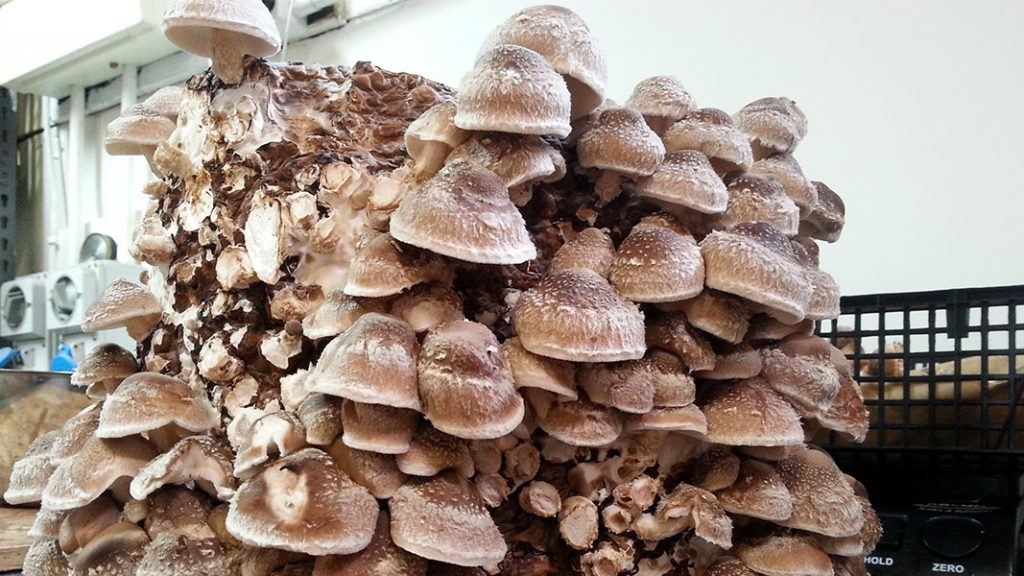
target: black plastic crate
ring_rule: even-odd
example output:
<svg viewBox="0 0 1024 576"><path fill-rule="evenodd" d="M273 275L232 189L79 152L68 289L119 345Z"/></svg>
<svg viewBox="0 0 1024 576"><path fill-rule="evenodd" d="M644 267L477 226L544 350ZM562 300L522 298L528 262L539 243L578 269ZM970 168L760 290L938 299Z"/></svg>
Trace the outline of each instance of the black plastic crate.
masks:
<svg viewBox="0 0 1024 576"><path fill-rule="evenodd" d="M866 441L858 446L834 433L821 439L843 467L892 466L972 469L990 471L1019 471L1024 460L1024 413L1021 409L1024 375L1024 285L843 297L841 302L842 316L819 324L819 333L845 351L852 362L871 414L871 427Z"/></svg>

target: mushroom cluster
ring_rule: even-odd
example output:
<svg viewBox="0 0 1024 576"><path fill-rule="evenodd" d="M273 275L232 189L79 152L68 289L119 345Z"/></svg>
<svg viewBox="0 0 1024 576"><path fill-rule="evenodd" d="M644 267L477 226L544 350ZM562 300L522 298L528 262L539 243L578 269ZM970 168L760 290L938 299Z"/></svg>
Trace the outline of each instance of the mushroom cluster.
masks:
<svg viewBox="0 0 1024 576"><path fill-rule="evenodd" d="M234 0L208 18L209 1L177 0L168 11L167 37L187 50L214 57L214 69L127 112L111 126L111 148L148 157L158 180L145 187L152 203L134 238L133 255L152 266L142 285L122 280L108 288L82 323L90 330L126 326L139 345L135 352L110 345L97 348L73 377L96 402L57 431L39 438L12 476L9 503L42 503L24 573L37 574L439 575L859 575L881 531L863 487L805 439L820 428L863 439L869 419L844 354L812 333L813 322L838 315L838 285L818 265L817 241L834 242L843 228L843 201L825 185L806 179L792 154L808 128L803 114L789 98L759 99L734 114L699 106L676 78L661 75L642 81L621 107L605 97L605 62L584 21L566 8L545 6L523 9L493 31L457 92L414 75L387 72L363 62L351 69L262 62L275 41L261 2ZM127 137L154 126L164 131L150 140Z"/></svg>

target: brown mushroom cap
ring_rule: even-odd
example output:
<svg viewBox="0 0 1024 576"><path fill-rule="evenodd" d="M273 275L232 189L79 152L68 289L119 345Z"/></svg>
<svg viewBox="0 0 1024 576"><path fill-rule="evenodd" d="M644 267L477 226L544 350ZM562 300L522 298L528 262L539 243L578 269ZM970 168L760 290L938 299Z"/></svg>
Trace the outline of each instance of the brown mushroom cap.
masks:
<svg viewBox="0 0 1024 576"><path fill-rule="evenodd" d="M473 68L464 76L460 87L455 124L464 130L502 132L515 134L548 135L564 138L570 131L570 94L563 79L541 55L529 49L513 45L494 45L485 48L478 56Z"/></svg>
<svg viewBox="0 0 1024 576"><path fill-rule="evenodd" d="M680 432L699 437L705 436L707 432L707 426L706 417L696 405L690 405L679 407L657 407L641 415L632 417L627 424L627 429L631 431L667 431Z"/></svg>
<svg viewBox="0 0 1024 576"><path fill-rule="evenodd" d="M761 373L763 366L763 359L760 351L745 343L732 346L720 346L717 354L714 369L696 372L696 376L705 380L740 380L755 377Z"/></svg>
<svg viewBox="0 0 1024 576"><path fill-rule="evenodd" d="M59 532L62 522L69 512L61 510L53 510L41 507L35 515L32 525L26 534L35 541L51 539L59 537Z"/></svg>
<svg viewBox="0 0 1024 576"><path fill-rule="evenodd" d="M692 111L670 127L663 135L665 147L668 152L675 152L681 150L695 150L704 154L720 174L737 170L747 171L753 163L753 155L749 144L744 134L737 129L729 115L719 109L711 108L703 108Z"/></svg>
<svg viewBox="0 0 1024 576"><path fill-rule="evenodd" d="M794 507L792 516L779 524L828 536L837 537L851 536L859 533L864 523L864 516L860 502L846 479L827 453L814 449L803 449L777 463L776 468L780 476L793 497Z"/></svg>
<svg viewBox="0 0 1024 576"><path fill-rule="evenodd" d="M513 312L513 321L523 347L533 353L558 359L585 362L602 362L640 358L645 353L643 315L634 304L625 299L602 277L590 270L574 268L548 275L535 287L523 293Z"/></svg>
<svg viewBox="0 0 1024 576"><path fill-rule="evenodd" d="M93 436L98 427L101 410L101 404L97 403L87 407L74 416L67 420L61 429L50 450L50 460L53 465L59 465L79 452L86 441Z"/></svg>
<svg viewBox="0 0 1024 576"><path fill-rule="evenodd" d="M590 400L596 403L616 408L624 412L635 414L644 414L654 408L655 376L652 364L640 359L636 360L611 363L596 363L581 365L577 375L577 382Z"/></svg>
<svg viewBox="0 0 1024 576"><path fill-rule="evenodd" d="M55 468L50 459L50 453L54 444L59 437L61 431L55 430L36 437L29 445L25 454L12 466L8 485L3 496L7 503L14 505L37 502L42 499L43 492L49 478Z"/></svg>
<svg viewBox="0 0 1024 576"><path fill-rule="evenodd" d="M659 75L642 80L634 88L632 93L625 103L625 107L640 112L653 131L660 135L672 124L681 119L694 108L694 100L679 80L671 75Z"/></svg>
<svg viewBox="0 0 1024 576"><path fill-rule="evenodd" d="M802 443L804 437L799 416L790 404L759 378L753 378L736 383L715 386L700 406L707 419L708 430L707 437L710 442L738 446L784 446Z"/></svg>
<svg viewBox="0 0 1024 576"><path fill-rule="evenodd" d="M336 336L346 331L361 316L370 312L386 312L386 307L382 301L370 299L360 299L349 296L340 290L335 290L328 293L323 303L311 314L302 319L302 332L304 337L314 340Z"/></svg>
<svg viewBox="0 0 1024 576"><path fill-rule="evenodd" d="M77 386L87 386L92 383L107 380L119 381L139 370L134 354L113 343L104 343L93 348L71 376L71 384Z"/></svg>
<svg viewBox="0 0 1024 576"><path fill-rule="evenodd" d="M664 407L677 407L686 406L694 402L696 390L694 380L689 374L683 361L676 355L662 350L650 349L644 357L643 362L647 363L654 378L654 394L653 401L655 406Z"/></svg>
<svg viewBox="0 0 1024 576"><path fill-rule="evenodd" d="M441 325L426 335L418 364L419 390L424 412L435 428L461 438L472 439L496 438L509 433L522 421L524 414L523 398L516 392L510 368L500 349L494 334L485 326L465 319Z"/></svg>
<svg viewBox="0 0 1024 576"><path fill-rule="evenodd" d="M783 188L785 192L799 208L801 217L805 218L818 203L818 197L817 188L805 177L799 164L791 154L778 154L756 161L751 168L751 173L760 176L777 180Z"/></svg>
<svg viewBox="0 0 1024 576"><path fill-rule="evenodd" d="M791 153L807 133L807 119L794 101L784 97L769 97L756 100L746 105L733 116L736 125L749 139L754 147L758 149L759 157L776 152Z"/></svg>
<svg viewBox="0 0 1024 576"><path fill-rule="evenodd" d="M743 562L736 558L731 556L720 556L709 565L705 572L705 576L757 576L755 572L746 567Z"/></svg>
<svg viewBox="0 0 1024 576"><path fill-rule="evenodd" d="M144 100L142 104L146 107L160 114L174 122L179 114L183 97L186 92L186 87L172 85L160 88Z"/></svg>
<svg viewBox="0 0 1024 576"><path fill-rule="evenodd" d="M179 576L230 576L234 567L234 560L223 543L215 537L203 535L179 534L165 532L152 539L133 576L165 576L170 571Z"/></svg>
<svg viewBox="0 0 1024 576"><path fill-rule="evenodd" d="M640 113L624 108L611 108L601 112L595 125L579 139L577 146L579 162L582 167L610 170L631 178L653 175L665 157L665 148L660 139L647 125Z"/></svg>
<svg viewBox="0 0 1024 576"><path fill-rule="evenodd" d="M684 149L668 153L658 168L652 175L638 180L635 189L637 195L655 199L671 205L681 206L705 214L718 214L726 210L729 197L726 186L716 173L707 157L701 151Z"/></svg>
<svg viewBox="0 0 1024 576"><path fill-rule="evenodd" d="M668 351L680 358L689 370L694 371L709 370L714 367L716 359L714 352L707 340L689 326L683 313L665 313L651 321L647 327L646 342L649 347Z"/></svg>
<svg viewBox="0 0 1024 576"><path fill-rule="evenodd" d="M819 182L811 182L817 193L817 201L802 223L801 221L800 234L832 243L838 240L840 236L845 223L845 205L840 196L823 183Z"/></svg>
<svg viewBox="0 0 1024 576"><path fill-rule="evenodd" d="M832 564L828 555L814 547L804 538L798 536L779 534L739 544L736 548L735 552L745 565L756 573L768 576L833 576Z"/></svg>
<svg viewBox="0 0 1024 576"><path fill-rule="evenodd" d="M159 144L168 139L175 128L175 124L159 112L148 107L143 104L139 104L129 109L108 124L104 144L105 151L112 156L125 155L140 155L151 156Z"/></svg>
<svg viewBox="0 0 1024 576"><path fill-rule="evenodd" d="M770 465L754 460L745 460L742 464L736 483L715 493L724 509L731 513L774 521L788 520L793 513L793 499L781 478Z"/></svg>
<svg viewBox="0 0 1024 576"><path fill-rule="evenodd" d="M347 446L341 442L336 442L327 449L339 468L355 482L365 487L375 498L383 500L391 498L397 490L407 482L408 477L398 469L394 456L359 450Z"/></svg>
<svg viewBox="0 0 1024 576"><path fill-rule="evenodd" d="M321 556L316 559L312 576L427 576L427 560L410 553L395 545L391 536L391 524L388 512L382 511L378 514L377 525L369 545L361 551L347 556Z"/></svg>
<svg viewBox="0 0 1024 576"><path fill-rule="evenodd" d="M572 399L578 398L575 381L575 370L574 365L568 362L534 354L524 349L518 337L512 337L501 343L501 350L509 365L517 388L539 388Z"/></svg>
<svg viewBox="0 0 1024 576"><path fill-rule="evenodd" d="M419 177L429 177L436 173L444 163L446 157L451 150L466 141L470 134L455 125L456 103L452 100L444 100L428 109L407 127L405 134L405 146L409 155L415 162L414 173Z"/></svg>
<svg viewBox="0 0 1024 576"><path fill-rule="evenodd" d="M444 433L430 426L423 426L410 444L408 451L396 456L396 464L403 473L413 476L434 476L445 470L453 470L461 476L468 478L473 476L475 469L473 459L466 441Z"/></svg>
<svg viewBox="0 0 1024 576"><path fill-rule="evenodd" d="M300 421L305 429L307 443L317 446L325 446L331 444L342 431L342 411L343 399L315 393L306 396L298 407L297 414Z"/></svg>
<svg viewBox="0 0 1024 576"><path fill-rule="evenodd" d="M588 269L607 279L607 277L615 257L615 247L607 231L597 228L589 227L580 231L557 250L549 263L548 274L554 274L561 271L576 268Z"/></svg>
<svg viewBox="0 0 1024 576"><path fill-rule="evenodd" d="M453 289L437 284L429 284L415 287L395 300L391 307L391 313L405 320L418 333L430 330L445 322L464 318L462 299Z"/></svg>
<svg viewBox="0 0 1024 576"><path fill-rule="evenodd" d="M348 296L373 297L382 297L397 294L417 284L440 280L447 280L446 269L435 255L412 246L401 244L389 233L368 229L356 241L354 256L349 264L344 291Z"/></svg>
<svg viewBox="0 0 1024 576"><path fill-rule="evenodd" d="M787 324L766 314L762 313L753 315L747 334L747 341L774 341L781 340L792 334L801 334L808 335L814 333L814 322L808 319L794 324Z"/></svg>
<svg viewBox="0 0 1024 576"><path fill-rule="evenodd" d="M690 480L692 484L710 492L717 492L733 485L739 477L741 466L741 460L727 447L718 446L710 449L699 457L693 465L690 471Z"/></svg>
<svg viewBox="0 0 1024 576"><path fill-rule="evenodd" d="M745 222L763 222L770 225L784 235L793 236L797 233L799 225L799 208L785 192L782 186L775 179L765 178L752 174L744 174L730 180L728 185L729 199L727 211L717 216L718 225L722 228L728 229Z"/></svg>
<svg viewBox="0 0 1024 576"><path fill-rule="evenodd" d="M727 294L712 290L705 290L694 298L683 303L682 309L690 325L727 342L736 344L742 341L748 329L751 312L742 300Z"/></svg>
<svg viewBox="0 0 1024 576"><path fill-rule="evenodd" d="M533 259L537 254L521 215L509 198L507 189L501 179L486 168L464 161L456 161L446 166L435 176L412 193L405 196L390 220L391 233L398 240L450 257L471 262L491 264L517 264Z"/></svg>
<svg viewBox="0 0 1024 576"><path fill-rule="evenodd" d="M477 134L454 149L447 157L446 163L463 160L475 163L495 173L509 189L535 182L547 182L559 180L566 174L565 160L558 151L537 136L495 133Z"/></svg>
<svg viewBox="0 0 1024 576"><path fill-rule="evenodd" d="M67 558L59 548L56 541L52 539L36 539L29 547L25 555L22 565L23 574L30 576L66 576L72 572Z"/></svg>
<svg viewBox="0 0 1024 576"><path fill-rule="evenodd" d="M413 410L375 404L367 404L346 400L343 406L342 416L343 430L342 442L352 448L385 454L399 454L407 451L420 421L419 413Z"/></svg>
<svg viewBox="0 0 1024 576"><path fill-rule="evenodd" d="M134 576L150 542L146 532L134 524L126 522L120 522L105 529L74 555L71 563L75 574L122 576Z"/></svg>
<svg viewBox="0 0 1024 576"><path fill-rule="evenodd" d="M314 448L307 448L271 463L256 476L244 482L232 498L226 521L227 530L235 537L251 546L270 547L316 555L353 553L368 547L377 521L378 503L365 488L355 483L339 469L327 454Z"/></svg>
<svg viewBox="0 0 1024 576"><path fill-rule="evenodd" d="M132 481L130 487L132 497L138 500L143 500L158 489L167 484L178 484L189 485L193 482L204 491L224 501L229 500L235 489L235 479L232 473L232 454L229 447L223 443L209 436L191 436L181 440L168 451L162 454L144 467Z"/></svg>
<svg viewBox="0 0 1024 576"><path fill-rule="evenodd" d="M681 234L664 227L637 225L620 245L609 273L609 279L621 295L635 302L672 302L694 297L704 289L704 262L695 239L690 234Z"/></svg>
<svg viewBox="0 0 1024 576"><path fill-rule="evenodd" d="M205 396L196 392L184 382L172 377L150 372L143 372L128 377L121 384L105 401L101 411L96 436L103 438L117 438L152 431L172 423L190 432L204 432L216 426L220 419L219 413Z"/></svg>
<svg viewBox="0 0 1024 576"><path fill-rule="evenodd" d="M462 566L490 566L498 564L504 557L507 550L505 541L484 505L474 486L466 480L450 472L428 480L414 481L399 489L389 501L391 520L391 533L394 543L417 556Z"/></svg>
<svg viewBox="0 0 1024 576"><path fill-rule="evenodd" d="M121 478L135 476L156 454L155 449L147 442L136 436L108 439L93 437L86 441L78 453L58 466L50 477L42 496L43 507L56 510L67 510L83 506L94 500Z"/></svg>
<svg viewBox="0 0 1024 576"><path fill-rule="evenodd" d="M607 70L603 55L582 18L569 9L559 6L543 5L526 8L514 14L492 32L483 45L481 51L503 44L511 44L528 48L543 56L564 79L571 97L571 117L575 119L585 116L600 105L604 99Z"/></svg>
<svg viewBox="0 0 1024 576"><path fill-rule="evenodd" d="M850 374L839 371L839 390L830 408L816 414L816 419L824 428L840 432L849 436L856 442L863 442L866 437L870 423L869 412L865 405L861 386L854 380Z"/></svg>
<svg viewBox="0 0 1024 576"><path fill-rule="evenodd" d="M827 341L816 336L805 336L796 335L788 337L775 348L765 348L761 350L764 361L762 376L771 387L799 406L811 412L826 410L833 405L840 388L839 375L830 358L831 347Z"/></svg>
<svg viewBox="0 0 1024 576"><path fill-rule="evenodd" d="M281 39L270 11L259 0L174 0L163 15L163 33L171 43L187 52L212 59L214 73L227 84L237 84L243 77L243 56L266 57L277 53L281 47Z"/></svg>
<svg viewBox="0 0 1024 576"><path fill-rule="evenodd" d="M379 404L416 410L421 409L417 388L416 362L419 346L415 333L409 324L395 317L376 313L369 313L359 317L349 329L334 339L324 348L319 361L309 374L304 387L308 390L346 398L359 402Z"/></svg>
<svg viewBox="0 0 1024 576"><path fill-rule="evenodd" d="M124 279L119 279L109 284L86 311L81 326L83 331L91 332L122 327L126 327L131 337L137 341L148 335L160 320L162 313L160 303L154 295L144 287Z"/></svg>
<svg viewBox="0 0 1024 576"><path fill-rule="evenodd" d="M571 446L595 447L607 445L619 437L623 429L622 417L614 409L598 405L585 399L581 398L575 401L555 402L545 411L538 415L538 426L551 436Z"/></svg>
<svg viewBox="0 0 1024 576"><path fill-rule="evenodd" d="M783 315L797 323L805 316L811 293L811 288L801 266L796 262L792 248L785 236L768 224L759 222L741 224L728 231L716 231L705 238L700 245L706 268L706 282L708 287L739 296L765 306L773 312Z"/></svg>

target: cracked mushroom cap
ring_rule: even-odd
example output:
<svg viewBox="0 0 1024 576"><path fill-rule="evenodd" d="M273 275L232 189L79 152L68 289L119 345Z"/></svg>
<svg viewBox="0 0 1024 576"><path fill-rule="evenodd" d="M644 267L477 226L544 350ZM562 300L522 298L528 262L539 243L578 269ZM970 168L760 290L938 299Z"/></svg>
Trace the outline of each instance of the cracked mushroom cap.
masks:
<svg viewBox="0 0 1024 576"><path fill-rule="evenodd" d="M37 502L41 500L48 480L55 468L50 459L50 455L53 445L60 436L61 430L55 430L36 437L29 445L26 452L12 467L7 488L3 495L3 499L9 504L14 505Z"/></svg>
<svg viewBox="0 0 1024 576"><path fill-rule="evenodd" d="M464 319L462 299L455 291L448 287L436 284L429 284L415 287L398 298L391 306L391 314L400 317L410 324L415 332L420 333L431 330L446 322Z"/></svg>
<svg viewBox="0 0 1024 576"><path fill-rule="evenodd" d="M135 576L137 568L143 557L150 540L146 532L134 524L126 522L120 522L105 529L74 555L71 564L75 574L84 574L100 576Z"/></svg>
<svg viewBox="0 0 1024 576"><path fill-rule="evenodd" d="M721 446L714 446L697 458L690 471L690 483L709 492L717 492L728 488L734 484L739 477L742 464L740 459L732 453L729 447Z"/></svg>
<svg viewBox="0 0 1024 576"><path fill-rule="evenodd" d="M453 470L460 475L467 478L472 477L475 471L475 465L467 442L428 426L424 426L410 443L408 451L396 456L396 464L403 473L413 476L434 476L445 470Z"/></svg>
<svg viewBox="0 0 1024 576"><path fill-rule="evenodd" d="M772 226L762 222L746 222L738 225L728 231L715 231L705 238L700 245L705 264L707 286L725 292L736 295L764 306L777 315L783 315L794 324L804 318L811 295L811 288L787 238Z"/></svg>
<svg viewBox="0 0 1024 576"><path fill-rule="evenodd" d="M800 209L801 218L805 218L818 203L818 197L817 188L805 177L799 164L791 154L778 154L756 161L752 166L750 173L763 177L777 180L785 192Z"/></svg>
<svg viewBox="0 0 1024 576"><path fill-rule="evenodd" d="M681 307L690 325L729 343L737 344L742 341L748 329L751 313L749 309L742 300L727 294L713 290L705 290L694 298L683 303Z"/></svg>
<svg viewBox="0 0 1024 576"><path fill-rule="evenodd" d="M86 441L93 436L98 427L102 404L96 403L87 407L66 421L50 449L50 460L53 465L59 465L79 452Z"/></svg>
<svg viewBox="0 0 1024 576"><path fill-rule="evenodd" d="M840 196L823 183L815 181L811 183L815 188L817 193L817 201L800 226L800 234L831 243L836 242L840 236L845 223L845 205Z"/></svg>
<svg viewBox="0 0 1024 576"><path fill-rule="evenodd" d="M347 556L323 556L316 559L312 576L427 576L427 560L410 553L395 545L391 536L391 523L387 511L381 511L378 515L377 523L373 537L369 545L361 551Z"/></svg>
<svg viewBox="0 0 1024 576"><path fill-rule="evenodd" d="M707 424L705 416L696 405L691 405L676 407L657 407L641 415L632 417L627 424L627 429L631 431L667 431L678 432L703 438L707 432Z"/></svg>
<svg viewBox="0 0 1024 576"><path fill-rule="evenodd" d="M43 507L55 510L68 510L84 506L98 497L120 479L137 475L157 454L151 444L136 436L108 439L93 437L86 441L80 451L74 456L60 464L50 477L42 496Z"/></svg>
<svg viewBox="0 0 1024 576"><path fill-rule="evenodd" d="M801 444L804 438L799 416L793 408L784 398L774 391L761 378L753 378L739 382L714 386L700 407L707 419L708 441L720 444L738 446L783 446Z"/></svg>
<svg viewBox="0 0 1024 576"><path fill-rule="evenodd" d="M368 404L347 400L343 403L342 416L343 431L342 442L351 448L384 454L400 454L409 450L411 441L419 425L420 417L418 411L377 404Z"/></svg>
<svg viewBox="0 0 1024 576"><path fill-rule="evenodd" d="M689 370L694 371L710 370L715 367L716 357L710 343L700 334L689 326L683 313L675 312L665 313L651 321L647 327L646 342L650 348L659 349L669 352L680 358Z"/></svg>
<svg viewBox="0 0 1024 576"><path fill-rule="evenodd" d="M83 332L90 332L125 327L133 339L139 341L149 334L161 319L162 311L159 301L149 290L142 286L124 279L118 279L106 287L85 313L81 325Z"/></svg>
<svg viewBox="0 0 1024 576"><path fill-rule="evenodd" d="M195 485L204 491L226 502L233 494L236 482L232 472L232 463L233 455L229 447L210 436L191 436L181 440L170 449L146 465L131 482L130 489L132 497L138 500L143 500L163 486L168 484Z"/></svg>
<svg viewBox="0 0 1024 576"><path fill-rule="evenodd" d="M704 263L698 246L693 236L676 232L666 227L646 225L641 221L620 244L608 278L622 296L635 302L674 302L697 296L704 288Z"/></svg>
<svg viewBox="0 0 1024 576"><path fill-rule="evenodd" d="M725 212L717 216L718 225L722 228L728 229L745 222L762 222L770 225L781 233L790 237L796 235L799 227L799 208L785 192L781 184L774 179L766 178L752 174L744 174L730 180L728 187L729 195L728 207Z"/></svg>
<svg viewBox="0 0 1024 576"><path fill-rule="evenodd" d="M575 369L572 363L534 354L524 349L518 337L512 337L501 343L501 350L509 364L517 388L539 388L572 399L578 398L575 381Z"/></svg>
<svg viewBox="0 0 1024 576"><path fill-rule="evenodd" d="M377 499L384 500L391 498L396 491L408 481L408 476L399 470L394 456L359 450L347 446L341 442L336 442L327 449L337 466L355 482L364 487Z"/></svg>
<svg viewBox="0 0 1024 576"><path fill-rule="evenodd" d="M532 50L543 56L563 78L571 96L571 118L576 119L585 116L600 105L604 100L607 70L603 54L582 18L568 8L547 5L526 8L514 14L492 32L481 48L481 52L498 45L507 44L521 46Z"/></svg>
<svg viewBox="0 0 1024 576"><path fill-rule="evenodd" d="M603 362L641 358L645 351L643 315L635 305L624 298L603 278L591 270L574 268L548 275L538 285L522 294L513 312L513 321L523 347L533 353L557 359L582 362Z"/></svg>
<svg viewBox="0 0 1024 576"><path fill-rule="evenodd" d="M636 178L653 175L665 158L665 148L660 138L649 128L640 113L624 108L611 108L601 112L595 125L579 139L577 146L578 159L581 166L613 171L631 178Z"/></svg>
<svg viewBox="0 0 1024 576"><path fill-rule="evenodd" d="M473 485L467 480L450 472L427 480L413 481L399 489L388 503L391 516L391 535L395 544L407 551L424 558L462 566L490 566L498 564L505 556L507 549L506 543Z"/></svg>
<svg viewBox="0 0 1024 576"><path fill-rule="evenodd" d="M311 371L304 385L308 390L345 398L359 402L385 405L416 410L421 408L417 387L416 365L419 347L415 332L409 324L395 317L377 313L370 313L360 316L349 329L332 340L324 349L317 364Z"/></svg>
<svg viewBox="0 0 1024 576"><path fill-rule="evenodd" d="M386 305L378 300L357 298L346 295L342 290L335 290L328 293L323 303L311 314L302 319L302 332L305 337L314 340L336 336L343 333L351 327L359 317L371 312L386 313Z"/></svg>
<svg viewBox="0 0 1024 576"><path fill-rule="evenodd" d="M589 269L602 277L607 278L615 256L615 248L610 236L606 230L592 227L588 227L582 230L566 242L556 251L549 264L548 275L574 268Z"/></svg>
<svg viewBox="0 0 1024 576"><path fill-rule="evenodd" d="M859 533L864 523L864 514L859 500L850 484L828 454L816 449L803 449L777 463L776 470L792 495L794 504L792 517L778 524L832 537L852 536Z"/></svg>
<svg viewBox="0 0 1024 576"><path fill-rule="evenodd" d="M261 58L276 54L281 49L281 39L272 15L263 3L257 0L174 0L164 13L162 26L165 37L173 44L186 52L211 59L214 74L227 84L236 84L241 81L244 69L243 60L246 55Z"/></svg>
<svg viewBox="0 0 1024 576"><path fill-rule="evenodd" d="M411 246L400 243L389 233L368 229L356 240L354 256L349 264L344 291L349 296L377 298L397 294L418 284L439 280L446 280L446 270L439 258L432 254Z"/></svg>
<svg viewBox="0 0 1024 576"><path fill-rule="evenodd" d="M130 155L143 155L150 157L158 145L168 139L175 128L175 123L157 111L150 108L143 104L139 104L130 108L108 124L104 144L105 151L111 156Z"/></svg>
<svg viewBox="0 0 1024 576"><path fill-rule="evenodd" d="M775 153L791 153L807 133L807 118L793 100L783 97L768 97L756 100L746 105L732 117L737 127L745 134L760 157Z"/></svg>
<svg viewBox="0 0 1024 576"><path fill-rule="evenodd" d="M723 345L718 348L714 369L696 372L696 376L705 380L741 380L757 376L762 373L763 361L761 352L745 342L733 346Z"/></svg>
<svg viewBox="0 0 1024 576"><path fill-rule="evenodd" d="M312 445L323 446L331 444L343 431L343 399L317 393L313 393L306 396L298 407L297 414L300 421L305 429L306 442Z"/></svg>
<svg viewBox="0 0 1024 576"><path fill-rule="evenodd" d="M36 539L27 550L22 565L22 573L28 576L68 576L72 572L67 558L58 546L57 541L52 539Z"/></svg>
<svg viewBox="0 0 1024 576"><path fill-rule="evenodd" d="M511 370L493 333L484 325L466 320L460 320L441 325L426 335L418 364L419 391L425 415L437 429L460 438L473 439L497 438L511 432L523 419L525 411L523 399L516 390Z"/></svg>
<svg viewBox="0 0 1024 576"><path fill-rule="evenodd" d="M732 513L777 522L789 519L793 511L793 499L778 473L768 464L754 460L746 460L742 463L736 483L715 493L724 510Z"/></svg>
<svg viewBox="0 0 1024 576"><path fill-rule="evenodd" d="M541 55L529 49L512 45L496 45L481 52L471 70L464 76L460 87L455 124L464 130L489 131L529 135L548 135L564 138L570 133L570 94L563 79Z"/></svg>
<svg viewBox="0 0 1024 576"><path fill-rule="evenodd" d="M179 114L183 98L186 92L186 87L172 85L163 87L159 89L144 100L142 104L146 107L158 113L174 122Z"/></svg>
<svg viewBox="0 0 1024 576"><path fill-rule="evenodd" d="M71 384L77 386L87 386L94 383L109 380L120 381L138 371L138 366L134 354L113 343L104 343L93 348L71 376Z"/></svg>
<svg viewBox="0 0 1024 576"><path fill-rule="evenodd" d="M557 150L537 136L495 133L485 133L475 135L454 149L447 157L446 163L463 160L477 164L493 172L500 177L509 189L534 182L548 182L560 180L566 173L565 160Z"/></svg>
<svg viewBox="0 0 1024 576"><path fill-rule="evenodd" d="M152 372L143 372L128 377L121 384L103 403L96 435L101 438L117 438L152 431L172 423L191 432L204 432L218 426L220 415L203 393L196 392L186 383L176 378Z"/></svg>
<svg viewBox="0 0 1024 576"><path fill-rule="evenodd" d="M153 538L137 568L133 576L166 576L171 573L180 576L232 576L233 559L222 542L215 537L180 534L165 532Z"/></svg>
<svg viewBox="0 0 1024 576"><path fill-rule="evenodd" d="M635 189L637 195L661 201L671 205L681 206L703 214L716 214L724 212L727 208L729 196L726 186L717 174L706 156L698 150L679 150L667 154L659 167L652 175L638 180Z"/></svg>
<svg viewBox="0 0 1024 576"><path fill-rule="evenodd" d="M721 110L713 108L702 108L690 112L672 126L662 135L667 152L674 152L682 150L695 150L704 154L718 173L722 174L738 170L747 171L753 163L753 153L745 136L734 124L730 116Z"/></svg>
<svg viewBox="0 0 1024 576"><path fill-rule="evenodd" d="M475 263L494 264L515 264L534 259L537 254L521 214L509 198L507 189L501 179L486 168L464 161L457 161L447 165L435 176L403 199L390 221L391 234L398 240L450 257Z"/></svg>
<svg viewBox="0 0 1024 576"><path fill-rule="evenodd" d="M653 131L660 135L671 125L682 118L693 109L695 105L692 97L678 79L670 75L659 75L642 80L634 88L632 93L625 103L625 107L640 112Z"/></svg>
<svg viewBox="0 0 1024 576"><path fill-rule="evenodd" d="M623 431L623 423L620 414L614 409L596 404L583 398L574 401L554 402L543 412L538 414L538 426L552 437L571 446L592 447L604 446L616 440Z"/></svg>
<svg viewBox="0 0 1024 576"><path fill-rule="evenodd" d="M366 548L372 538L378 515L378 503L367 490L354 482L336 466L330 456L318 449L306 448L270 464L240 486L231 501L225 525L234 537L251 546L268 547L315 555L350 554Z"/></svg>
<svg viewBox="0 0 1024 576"><path fill-rule="evenodd" d="M442 167L449 152L464 142L470 137L469 133L455 125L456 102L452 100L444 100L428 109L407 127L405 134L405 144L407 152L414 161L414 174L418 177L430 177Z"/></svg>
<svg viewBox="0 0 1024 576"><path fill-rule="evenodd" d="M778 534L739 544L736 548L735 552L745 565L756 573L768 576L834 576L830 557L812 545L807 539L793 535Z"/></svg>

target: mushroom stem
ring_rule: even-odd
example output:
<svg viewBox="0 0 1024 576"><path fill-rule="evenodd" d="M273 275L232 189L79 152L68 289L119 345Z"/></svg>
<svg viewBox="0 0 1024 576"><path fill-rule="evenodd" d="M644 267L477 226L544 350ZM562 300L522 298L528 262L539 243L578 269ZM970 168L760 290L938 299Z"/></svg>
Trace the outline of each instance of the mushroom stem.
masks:
<svg viewBox="0 0 1024 576"><path fill-rule="evenodd" d="M413 172L415 177L419 180L423 180L434 176L444 165L446 159L451 149L449 146L439 142L426 142L423 147L420 157L416 159L415 166Z"/></svg>
<svg viewBox="0 0 1024 576"><path fill-rule="evenodd" d="M611 170L602 170L595 183L595 190L598 196L598 207L603 207L616 198L621 193L621 177L618 173Z"/></svg>
<svg viewBox="0 0 1024 576"><path fill-rule="evenodd" d="M212 67L214 74L226 84L233 85L240 83L244 73L244 52L238 48L238 43L230 35L214 35L211 42L211 53Z"/></svg>
<svg viewBox="0 0 1024 576"><path fill-rule="evenodd" d="M137 342L141 342L153 331L160 320L160 315L151 315L142 317L126 322L125 326L130 337Z"/></svg>
<svg viewBox="0 0 1024 576"><path fill-rule="evenodd" d="M148 438L160 454L165 452L175 445L178 441L187 436L191 435L191 433L172 423L148 432Z"/></svg>

